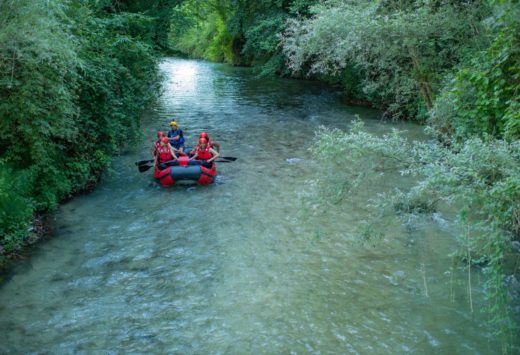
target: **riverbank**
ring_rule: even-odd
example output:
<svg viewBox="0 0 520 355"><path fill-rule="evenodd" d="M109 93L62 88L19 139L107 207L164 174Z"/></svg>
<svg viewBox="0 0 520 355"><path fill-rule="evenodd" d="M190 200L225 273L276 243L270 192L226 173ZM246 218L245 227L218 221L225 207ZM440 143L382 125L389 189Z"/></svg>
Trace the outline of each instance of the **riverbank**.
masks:
<svg viewBox="0 0 520 355"><path fill-rule="evenodd" d="M4 248L0 246L0 284L4 281L2 276L9 272L9 268L12 267L14 262L30 257L31 253L31 248L36 244L40 242L44 242L48 237L52 236L54 231L52 227L52 223L50 220L56 211L52 210L46 211L37 211L33 217L31 222L27 228L26 236L22 238L21 243L17 249L9 251L4 250ZM80 195L91 193L95 189L101 178L99 174L95 182L91 182L80 191L63 199L59 203L60 205L66 203Z"/></svg>
<svg viewBox="0 0 520 355"><path fill-rule="evenodd" d="M109 165L112 156L120 153L124 143L135 142L139 139L139 127L140 117L146 105L157 97L158 91L157 63L159 54L153 47L161 48L160 33L166 31L156 24L160 17L149 18L142 12L149 12L151 8L142 9L89 2L74 4L61 1L28 1L0 2L0 37L9 39L0 50L0 118L2 133L0 140L0 246L4 255L16 255L27 244L38 237L29 233L35 214L53 210L64 200L97 183L98 178ZM152 5L154 12L171 9L170 5Z"/></svg>
<svg viewBox="0 0 520 355"><path fill-rule="evenodd" d="M52 233L50 226L47 222L48 214L40 213L35 216L29 228L28 228L26 237L23 239L23 243L19 249L6 252L0 246L0 285L3 281L3 277L2 275L6 273L13 263L19 260L26 259L30 254L30 248L35 244L43 240Z"/></svg>

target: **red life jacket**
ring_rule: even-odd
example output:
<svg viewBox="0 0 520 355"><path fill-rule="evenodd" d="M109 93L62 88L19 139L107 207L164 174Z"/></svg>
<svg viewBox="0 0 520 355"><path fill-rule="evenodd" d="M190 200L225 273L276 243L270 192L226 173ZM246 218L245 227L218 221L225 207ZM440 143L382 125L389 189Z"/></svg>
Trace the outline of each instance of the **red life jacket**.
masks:
<svg viewBox="0 0 520 355"><path fill-rule="evenodd" d="M169 148L170 147L161 147L163 146L157 148L159 163L162 163L168 161L173 160L173 157Z"/></svg>
<svg viewBox="0 0 520 355"><path fill-rule="evenodd" d="M200 160L207 160L212 158L213 156L213 154L208 150L210 149L208 145L207 145L205 149L201 149L199 145L197 148L197 159Z"/></svg>

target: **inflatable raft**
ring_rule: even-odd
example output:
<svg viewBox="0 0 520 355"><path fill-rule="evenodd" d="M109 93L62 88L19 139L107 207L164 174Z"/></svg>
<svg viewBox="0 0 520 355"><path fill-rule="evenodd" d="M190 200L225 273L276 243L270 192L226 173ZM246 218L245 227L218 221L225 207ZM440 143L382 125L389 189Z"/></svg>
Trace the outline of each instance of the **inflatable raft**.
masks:
<svg viewBox="0 0 520 355"><path fill-rule="evenodd" d="M180 156L178 160L159 164L159 168L155 168L154 177L161 185L170 186L181 180L194 181L201 185L207 185L213 183L214 180L217 174L215 163L207 164L206 162L197 160L191 160L191 162L187 156Z"/></svg>

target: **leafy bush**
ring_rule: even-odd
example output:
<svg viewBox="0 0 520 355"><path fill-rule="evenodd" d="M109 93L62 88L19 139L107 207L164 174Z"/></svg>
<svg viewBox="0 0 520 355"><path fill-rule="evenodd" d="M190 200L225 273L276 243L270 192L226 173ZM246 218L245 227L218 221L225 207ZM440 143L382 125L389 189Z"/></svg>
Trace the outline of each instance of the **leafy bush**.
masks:
<svg viewBox="0 0 520 355"><path fill-rule="evenodd" d="M19 171L15 172L2 161L0 164L0 235L5 237L0 240L0 263L4 252L8 253L19 249L22 245L32 218L34 209L34 204L32 199L28 197L30 192L30 185L34 180L30 170Z"/></svg>
<svg viewBox="0 0 520 355"><path fill-rule="evenodd" d="M390 190L383 190L371 197L371 202L366 206L371 217L366 222L370 227L371 234L377 236L384 235L385 230L377 227L384 216L396 212L404 217L411 213L430 213L442 206L452 206L459 211L458 220L461 227L460 248L459 253L474 264L483 265L483 271L487 276L485 286L490 305L481 308L492 313L495 330L507 335L515 327L508 302L509 296L505 281L508 274L518 272L504 267L507 255L511 250L511 241L520 238L520 141L508 142L490 137L486 139L475 137L462 142L453 142L448 148L434 141L408 142L399 131L379 137L365 131L361 122L357 122L349 132L322 128L319 132L317 142L312 148L313 154L324 166L314 184L316 201L321 204L339 203L362 186L384 186L383 181L389 174L400 175L405 180L401 187ZM367 236L362 229L360 235Z"/></svg>
<svg viewBox="0 0 520 355"><path fill-rule="evenodd" d="M0 1L0 79L0 146L1 156L0 241L3 251L11 251L21 246L33 211L53 209L61 199L79 191L96 181L101 173L109 164L111 155L120 151L137 137L140 115L147 102L156 95L158 82L156 54L153 50L152 36L142 29L151 27L151 19L140 14L115 12L108 2L62 1L58 0L42 1ZM151 42L140 41L141 36Z"/></svg>
<svg viewBox="0 0 520 355"><path fill-rule="evenodd" d="M432 112L430 123L437 131L440 136L456 136L459 140L473 135L481 136L490 135L511 140L520 138L520 103L519 99L520 85L520 21L517 15L520 11L519 3L507 3L495 8L496 16L488 19L487 32L496 33L492 44L484 50L474 53L468 65L463 65L443 91Z"/></svg>
<svg viewBox="0 0 520 355"><path fill-rule="evenodd" d="M422 107L431 108L445 73L460 61L464 53L486 39L474 34L474 29L480 26L479 20L486 11L486 6L479 6L420 1L400 2L386 7L379 2L367 1L351 2L327 1L312 8L314 16L308 19L292 19L289 23L283 37L283 50L288 59L288 67L296 74L317 73L342 77L342 72L353 67L362 77L363 98L379 107L386 108L396 117L417 117Z"/></svg>

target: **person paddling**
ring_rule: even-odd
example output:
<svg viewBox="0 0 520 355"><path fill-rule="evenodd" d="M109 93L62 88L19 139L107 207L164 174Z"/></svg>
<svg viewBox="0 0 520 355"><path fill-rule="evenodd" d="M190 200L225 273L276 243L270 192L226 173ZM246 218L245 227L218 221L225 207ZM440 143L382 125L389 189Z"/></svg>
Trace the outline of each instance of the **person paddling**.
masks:
<svg viewBox="0 0 520 355"><path fill-rule="evenodd" d="M161 143L157 150L157 154L156 154L154 159L154 163L156 167L160 164L162 164L169 161L175 160L179 159L178 158L173 147L169 144L169 140L167 137L163 137L162 139L161 137Z"/></svg>
<svg viewBox="0 0 520 355"><path fill-rule="evenodd" d="M176 121L171 121L170 124L171 130L168 132L167 137L168 135L170 145L180 152L183 153L184 149L184 143L185 141L182 130L179 129Z"/></svg>
<svg viewBox="0 0 520 355"><path fill-rule="evenodd" d="M154 142L153 146L151 149L151 153L154 158L157 154L158 149L161 147L161 139L165 136L163 131L158 131L157 134L158 139Z"/></svg>
<svg viewBox="0 0 520 355"><path fill-rule="evenodd" d="M202 132L200 133L199 138L205 138L207 141L208 146L212 148L218 152L219 150L220 152L220 148L219 144L216 143L212 141L207 133L208 132Z"/></svg>
<svg viewBox="0 0 520 355"><path fill-rule="evenodd" d="M207 132L202 131L199 136L199 141L201 138L205 138L207 141L207 143L208 147L212 148L218 152L219 152L220 148L220 146L212 141L207 133ZM198 145L196 146L187 153L191 156L193 156L196 152Z"/></svg>
<svg viewBox="0 0 520 355"><path fill-rule="evenodd" d="M209 146L208 141L205 137L199 139L199 143L198 144L194 149L194 154L192 158L190 160L196 159L197 160L205 160L209 163L213 162L219 155L218 151L215 150Z"/></svg>
<svg viewBox="0 0 520 355"><path fill-rule="evenodd" d="M210 147L206 138L200 138L199 143L194 149L195 152L193 156L190 160L195 160L193 159L202 160L206 160L208 164L209 163L211 163L220 155L217 151Z"/></svg>

